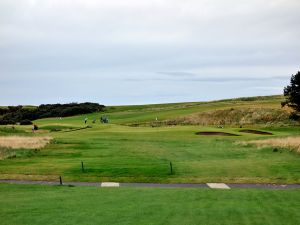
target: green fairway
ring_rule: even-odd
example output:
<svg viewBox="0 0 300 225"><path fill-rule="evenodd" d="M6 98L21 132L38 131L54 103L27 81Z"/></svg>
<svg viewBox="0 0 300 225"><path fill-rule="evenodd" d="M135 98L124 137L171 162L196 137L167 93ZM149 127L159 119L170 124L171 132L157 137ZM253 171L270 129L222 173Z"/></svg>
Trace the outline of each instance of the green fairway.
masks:
<svg viewBox="0 0 300 225"><path fill-rule="evenodd" d="M191 183L214 182L239 183L300 183L300 155L283 148L273 153L273 148L258 149L254 146L244 146L237 143L241 141L269 138L270 136L238 132L240 128L236 126L226 126L222 129L215 126L162 126L158 127L144 126L135 127L124 125L128 123L142 123L153 120L165 118L174 118L196 112L213 110L231 107L267 107L280 108L280 97L267 97L262 98L243 100L226 100L217 102L201 103L190 103L138 106L129 106L109 107L105 113L98 113L65 118L51 118L34 121L41 128L38 132L33 134L30 130L32 126L16 126L14 130L8 127L1 127L0 135L54 136L54 141L44 149L38 150L2 150L5 154L10 151L10 157L0 161L0 179L55 180L61 175L65 181L98 181L141 182ZM255 125L247 125L248 128L268 131L273 133L272 138L300 134L300 129L296 126L275 124L271 126ZM207 136L195 135L201 131L225 132L239 136ZM110 124L100 124L99 119L102 114L109 115ZM85 116L89 118L88 124L90 127L86 128L84 122ZM173 166L173 173L170 172L170 161ZM97 123L92 123L92 119L98 119ZM84 172L81 168L81 161L84 165Z"/></svg>
<svg viewBox="0 0 300 225"><path fill-rule="evenodd" d="M0 184L0 198L1 204L0 208L1 224L6 225L64 224L159 224L163 225L172 224L204 224L209 225L234 224L291 225L300 224L300 204L300 190L221 190L199 189L156 189L146 188L142 189L134 188L130 189L118 188L75 187L16 185Z"/></svg>

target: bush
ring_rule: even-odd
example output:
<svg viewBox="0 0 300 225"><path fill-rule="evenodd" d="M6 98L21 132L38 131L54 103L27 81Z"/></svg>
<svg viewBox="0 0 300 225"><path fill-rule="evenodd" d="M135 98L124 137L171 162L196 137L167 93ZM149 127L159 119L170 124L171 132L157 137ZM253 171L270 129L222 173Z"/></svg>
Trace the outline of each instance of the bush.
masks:
<svg viewBox="0 0 300 225"><path fill-rule="evenodd" d="M32 122L30 120L26 119L21 121L20 120L20 125L32 125Z"/></svg>
<svg viewBox="0 0 300 225"><path fill-rule="evenodd" d="M15 121L11 119L0 119L0 125L6 125L11 124L12 125L16 124L16 121Z"/></svg>
<svg viewBox="0 0 300 225"><path fill-rule="evenodd" d="M298 121L300 118L299 114L298 114L294 112L292 112L289 117L289 119L293 120Z"/></svg>
<svg viewBox="0 0 300 225"><path fill-rule="evenodd" d="M19 123L23 125L28 125L32 124L30 121L43 118L52 117L58 117L75 116L75 115L91 113L95 112L104 111L105 106L97 103L91 103L88 102L84 103L54 104L47 104L41 105L35 108L24 108L21 106L10 106L6 108L0 108L0 125L3 125Z"/></svg>

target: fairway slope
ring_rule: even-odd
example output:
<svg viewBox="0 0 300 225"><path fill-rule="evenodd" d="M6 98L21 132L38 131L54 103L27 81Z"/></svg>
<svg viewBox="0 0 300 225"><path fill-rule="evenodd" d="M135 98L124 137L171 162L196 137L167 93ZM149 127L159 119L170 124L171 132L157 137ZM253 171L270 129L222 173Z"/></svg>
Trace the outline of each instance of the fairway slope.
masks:
<svg viewBox="0 0 300 225"><path fill-rule="evenodd" d="M235 125L223 123L216 125L170 125L165 122L205 112L213 112L220 110L243 109L248 108L270 112L278 110L286 110L281 108L282 95L265 97L245 98L208 102L165 104L138 106L120 106L108 107L105 112L62 118L49 118L33 121L40 129L33 133L30 126L0 126L0 136L9 136L19 134L23 136L37 137L48 136L54 139L40 151L19 151L12 156L0 161L0 179L33 180L41 180L56 181L61 175L66 182L115 182L174 183L265 183L288 184L300 183L300 155L293 151L273 151L273 145L269 145L262 148L250 144L242 145L235 143L268 139L268 135L262 135L261 131L271 133L273 138L285 138L291 136L300 136L300 130L298 125L291 121L270 122L263 124L252 124ZM110 119L108 124L100 123L100 116L106 116ZM255 130L255 132L245 133L240 130ZM83 121L88 118L87 124Z"/></svg>

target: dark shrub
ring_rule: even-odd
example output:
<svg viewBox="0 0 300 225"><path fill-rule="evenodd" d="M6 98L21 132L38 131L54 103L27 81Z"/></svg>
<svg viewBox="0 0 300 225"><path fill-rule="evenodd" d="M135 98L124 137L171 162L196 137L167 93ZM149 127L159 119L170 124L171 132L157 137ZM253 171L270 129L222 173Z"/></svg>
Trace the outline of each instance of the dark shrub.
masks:
<svg viewBox="0 0 300 225"><path fill-rule="evenodd" d="M16 121L15 121L11 119L5 119L7 118L3 119L0 119L0 125L5 125L12 124L12 125L16 124Z"/></svg>
<svg viewBox="0 0 300 225"><path fill-rule="evenodd" d="M32 125L32 122L30 120L26 119L21 121L20 120L20 125Z"/></svg>
<svg viewBox="0 0 300 225"><path fill-rule="evenodd" d="M30 121L43 118L50 117L61 117L72 116L102 111L104 110L105 106L97 103L91 103L87 102L85 103L80 103L58 104L43 104L38 107L34 108L25 108L21 106L10 106L6 108L0 108L0 125L15 124L16 122L23 123L24 126L23 120ZM28 124L30 123L26 123L26 125Z"/></svg>
<svg viewBox="0 0 300 225"><path fill-rule="evenodd" d="M292 112L289 117L291 120L295 120L296 121L300 119L300 118L299 114L298 114L294 112Z"/></svg>

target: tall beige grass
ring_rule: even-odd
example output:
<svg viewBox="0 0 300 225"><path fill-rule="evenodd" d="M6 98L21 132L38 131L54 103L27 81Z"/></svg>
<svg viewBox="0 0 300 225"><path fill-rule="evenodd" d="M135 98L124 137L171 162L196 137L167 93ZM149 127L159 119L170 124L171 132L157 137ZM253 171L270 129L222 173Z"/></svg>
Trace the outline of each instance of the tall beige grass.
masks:
<svg viewBox="0 0 300 225"><path fill-rule="evenodd" d="M214 110L206 112L196 113L191 114L184 117L179 117L176 119L164 121L168 124L173 125L177 124L198 125L229 125L227 124L236 125L266 124L290 123L294 123L289 120L290 112L285 109L269 108L249 106L251 108L239 107L235 108Z"/></svg>
<svg viewBox="0 0 300 225"><path fill-rule="evenodd" d="M276 138L261 140L250 141L246 142L242 142L242 144L254 144L259 147L273 147L286 148L294 151L298 153L300 153L300 137L287 137L285 138Z"/></svg>
<svg viewBox="0 0 300 225"><path fill-rule="evenodd" d="M31 137L11 136L3 136L5 137L0 137L0 147L15 149L21 149L19 148L26 149L39 149L44 147L48 144L49 144L52 139L51 137Z"/></svg>

